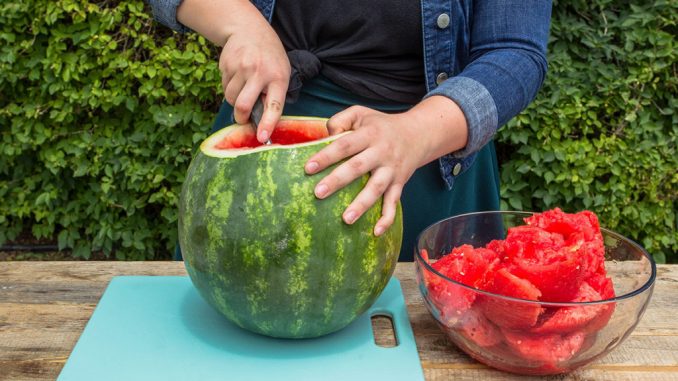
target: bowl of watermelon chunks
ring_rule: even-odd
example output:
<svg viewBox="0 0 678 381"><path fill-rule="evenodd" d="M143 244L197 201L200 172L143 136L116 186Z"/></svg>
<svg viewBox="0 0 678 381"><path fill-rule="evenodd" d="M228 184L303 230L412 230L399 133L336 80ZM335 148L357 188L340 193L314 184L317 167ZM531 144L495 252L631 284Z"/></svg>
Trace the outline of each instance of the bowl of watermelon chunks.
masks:
<svg viewBox="0 0 678 381"><path fill-rule="evenodd" d="M637 325L651 297L656 276L656 265L652 258L641 246L618 234L600 227L596 215L588 211L569 214L557 208L541 213L513 212L482 212L456 216L436 223L420 233L415 250L415 263L418 285L427 307L449 340L473 358L494 368L523 375L544 375L566 373L586 365L608 353L623 342Z"/></svg>

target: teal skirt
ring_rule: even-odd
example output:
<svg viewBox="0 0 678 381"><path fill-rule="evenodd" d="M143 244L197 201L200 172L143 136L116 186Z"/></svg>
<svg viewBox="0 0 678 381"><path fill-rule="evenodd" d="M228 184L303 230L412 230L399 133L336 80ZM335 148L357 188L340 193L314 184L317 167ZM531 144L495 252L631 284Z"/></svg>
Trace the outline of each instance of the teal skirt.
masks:
<svg viewBox="0 0 678 381"><path fill-rule="evenodd" d="M412 261L417 237L426 227L441 219L469 212L499 209L499 184L498 165L493 143L489 142L479 153L473 165L465 172L457 176L452 190L447 188L441 176L439 164L437 160L418 169L404 187L401 198L403 213L404 230L403 243L400 254L400 261ZM316 78L305 86L297 102L293 104L285 104L283 115L295 115L329 117L353 105L361 105L384 112L403 112L413 105L376 101L352 94L323 78ZM233 108L224 101L213 125L213 132L233 123Z"/></svg>

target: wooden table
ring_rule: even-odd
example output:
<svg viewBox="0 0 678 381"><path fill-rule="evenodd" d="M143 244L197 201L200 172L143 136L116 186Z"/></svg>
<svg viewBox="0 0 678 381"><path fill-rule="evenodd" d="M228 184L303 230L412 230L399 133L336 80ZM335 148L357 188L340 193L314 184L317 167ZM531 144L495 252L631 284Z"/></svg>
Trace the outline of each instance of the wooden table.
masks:
<svg viewBox="0 0 678 381"><path fill-rule="evenodd" d="M111 277L118 275L185 275L182 262L0 262L0 380L54 380L58 375L85 326ZM621 346L601 360L581 370L568 375L542 378L556 380L678 380L678 266L659 266L654 296L641 322L634 332ZM400 263L395 274L401 281L426 380L506 380L529 379L493 370L469 358L448 342L426 309L416 287L412 263Z"/></svg>

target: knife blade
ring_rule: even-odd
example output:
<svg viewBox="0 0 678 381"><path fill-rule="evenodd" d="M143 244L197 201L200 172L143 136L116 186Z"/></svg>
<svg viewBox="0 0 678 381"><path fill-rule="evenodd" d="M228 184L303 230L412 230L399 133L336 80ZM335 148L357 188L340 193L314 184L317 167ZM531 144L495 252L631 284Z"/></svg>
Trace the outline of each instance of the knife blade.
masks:
<svg viewBox="0 0 678 381"><path fill-rule="evenodd" d="M263 101L262 100L262 96L258 96L256 101L251 111L250 118L255 131L255 136L256 136L258 129L259 124L263 115L264 109ZM270 146L271 142L270 138L264 143Z"/></svg>

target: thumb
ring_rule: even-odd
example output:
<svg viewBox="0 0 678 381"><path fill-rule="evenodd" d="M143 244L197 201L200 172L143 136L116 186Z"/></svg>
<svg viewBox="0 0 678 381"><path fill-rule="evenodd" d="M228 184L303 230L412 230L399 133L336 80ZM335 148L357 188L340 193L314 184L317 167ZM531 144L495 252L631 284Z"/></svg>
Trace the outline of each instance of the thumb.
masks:
<svg viewBox="0 0 678 381"><path fill-rule="evenodd" d="M352 106L332 116L327 123L328 130L330 135L335 135L352 129L365 114L370 111L370 109L362 106Z"/></svg>

